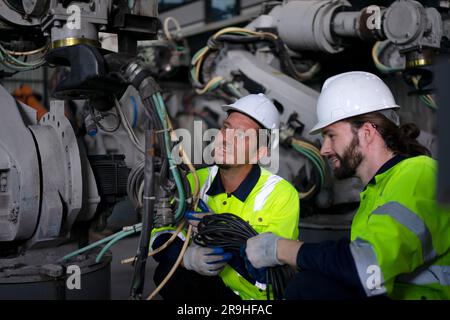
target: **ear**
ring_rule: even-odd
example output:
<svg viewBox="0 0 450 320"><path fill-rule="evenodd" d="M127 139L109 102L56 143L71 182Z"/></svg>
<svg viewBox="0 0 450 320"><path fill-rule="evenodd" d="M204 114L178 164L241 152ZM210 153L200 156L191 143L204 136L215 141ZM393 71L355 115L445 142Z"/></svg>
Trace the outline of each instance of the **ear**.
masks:
<svg viewBox="0 0 450 320"><path fill-rule="evenodd" d="M377 133L377 131L373 124L368 122L364 123L364 124L359 131L359 135L360 142L362 142L366 145L371 145L374 140Z"/></svg>

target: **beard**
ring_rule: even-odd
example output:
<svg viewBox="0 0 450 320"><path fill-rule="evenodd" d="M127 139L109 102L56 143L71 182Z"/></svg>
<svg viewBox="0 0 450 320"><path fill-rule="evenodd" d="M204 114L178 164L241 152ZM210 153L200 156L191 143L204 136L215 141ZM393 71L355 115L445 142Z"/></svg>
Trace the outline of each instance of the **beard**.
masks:
<svg viewBox="0 0 450 320"><path fill-rule="evenodd" d="M358 149L359 144L359 140L358 136L354 133L351 143L343 153L342 156L336 153L335 156L339 160L340 166L333 169L334 174L336 178L340 180L352 177L354 177L357 169L363 160L364 158L362 154Z"/></svg>

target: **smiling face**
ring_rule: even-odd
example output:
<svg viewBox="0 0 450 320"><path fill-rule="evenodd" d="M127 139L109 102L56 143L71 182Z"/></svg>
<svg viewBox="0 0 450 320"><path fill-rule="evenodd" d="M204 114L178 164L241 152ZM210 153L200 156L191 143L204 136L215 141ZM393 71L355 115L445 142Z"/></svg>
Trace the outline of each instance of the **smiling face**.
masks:
<svg viewBox="0 0 450 320"><path fill-rule="evenodd" d="M321 149L321 154L330 160L336 178L343 179L355 176L357 170L364 158L363 154L360 149L360 143L357 130L353 129L348 122L341 121L330 125L323 129L322 132L324 140Z"/></svg>
<svg viewBox="0 0 450 320"><path fill-rule="evenodd" d="M220 167L225 168L252 163L256 163L259 157L258 152L258 140L257 138L260 127L257 122L256 122L249 117L238 112L231 112L225 121L215 140L214 157L216 164ZM264 147L259 151L264 151Z"/></svg>

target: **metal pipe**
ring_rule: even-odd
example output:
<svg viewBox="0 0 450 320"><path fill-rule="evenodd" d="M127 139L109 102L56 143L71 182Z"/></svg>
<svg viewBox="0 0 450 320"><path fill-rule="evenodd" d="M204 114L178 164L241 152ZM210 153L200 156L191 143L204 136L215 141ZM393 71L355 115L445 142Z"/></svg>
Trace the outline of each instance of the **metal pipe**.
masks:
<svg viewBox="0 0 450 320"><path fill-rule="evenodd" d="M358 21L360 17L360 12L340 12L335 15L332 21L332 31L337 35L343 37L359 37L357 29Z"/></svg>

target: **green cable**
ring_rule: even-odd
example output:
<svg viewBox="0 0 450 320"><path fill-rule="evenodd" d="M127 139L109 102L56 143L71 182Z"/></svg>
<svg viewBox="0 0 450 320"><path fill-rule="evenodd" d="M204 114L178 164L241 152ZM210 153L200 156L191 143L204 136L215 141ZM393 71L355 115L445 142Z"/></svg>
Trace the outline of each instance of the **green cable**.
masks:
<svg viewBox="0 0 450 320"><path fill-rule="evenodd" d="M320 163L316 157L316 156L312 154L312 152L294 144L291 145L299 152L306 156L315 166L318 169L320 177L321 183L322 186L324 183L324 170L320 164Z"/></svg>
<svg viewBox="0 0 450 320"><path fill-rule="evenodd" d="M15 57L8 53L4 47L0 45L0 51L3 51L4 55L11 60L16 63L20 66L27 67L36 67L41 65L45 63L44 59L36 62L30 63L25 62L15 58Z"/></svg>
<svg viewBox="0 0 450 320"><path fill-rule="evenodd" d="M199 82L195 74L195 68L191 68L191 71L190 71L192 79L194 79L194 81L198 82L199 84Z"/></svg>
<svg viewBox="0 0 450 320"><path fill-rule="evenodd" d="M130 230L125 231L123 230L115 234L74 252L64 257L63 259L67 259L98 246L108 241L109 241L96 257L96 263L100 262L100 261L109 248L122 239L141 230L142 224L137 224ZM176 219L183 215L185 210L185 198L184 189L179 175L170 153L170 139L167 131L164 132L165 143L172 174L173 175L179 192L179 205L175 215ZM166 111L164 102L161 95L158 93L154 96L152 98L157 108L158 114L166 131L168 128L167 123L165 119Z"/></svg>
<svg viewBox="0 0 450 320"><path fill-rule="evenodd" d="M185 209L185 201L186 199L184 191L184 187L178 172L175 164L171 155L170 146L170 140L168 132L168 128L166 120L166 116L167 114L164 102L160 93L156 93L152 98L156 106L157 111L162 123L165 130L164 135L167 155L170 166L171 172L175 180L179 195L179 205L175 214L175 219L178 220L183 216Z"/></svg>
<svg viewBox="0 0 450 320"><path fill-rule="evenodd" d="M176 168L175 164L171 155L169 146L170 144L169 135L167 131L165 132L166 142L166 146L168 154L169 162L171 166L171 170L175 180L179 194L179 205L176 212L175 217L177 220L184 215L185 207L185 198L184 187L179 174ZM161 114L164 118L165 129L167 129L167 125L165 116L167 113L164 102L160 93L157 93L157 99L159 103L159 107L162 112Z"/></svg>
<svg viewBox="0 0 450 320"><path fill-rule="evenodd" d="M114 238L106 245L105 245L97 256L95 260L96 264L97 262L98 264L104 255L109 249L111 247L119 241L124 238L128 236L138 232L140 229L137 228L132 230L124 231L122 234L118 235Z"/></svg>
<svg viewBox="0 0 450 320"><path fill-rule="evenodd" d="M90 250L95 248L104 243L111 240L117 236L119 234L123 232L124 231L121 231L117 233L100 240L82 248L71 253L63 257L62 260L68 260L75 256L76 256Z"/></svg>
<svg viewBox="0 0 450 320"><path fill-rule="evenodd" d="M236 96L237 97L242 97L242 95L238 90L233 84L234 83L228 83L227 86Z"/></svg>
<svg viewBox="0 0 450 320"><path fill-rule="evenodd" d="M0 51L0 60L4 66L12 70L19 71L28 71L32 69L33 68L28 67L20 66L15 65L9 62L3 54L1 50Z"/></svg>
<svg viewBox="0 0 450 320"><path fill-rule="evenodd" d="M207 91L207 92L211 92L218 88L219 87L222 81L222 79L220 79L214 83Z"/></svg>
<svg viewBox="0 0 450 320"><path fill-rule="evenodd" d="M78 255L95 248L106 242L110 241L117 237L126 231L122 230L105 238L104 238L86 246L70 253L63 257L61 260L68 260ZM140 223L133 226L133 229L138 229L140 228L142 224Z"/></svg>
<svg viewBox="0 0 450 320"><path fill-rule="evenodd" d="M311 155L307 153L309 152L305 150L301 151L299 149L299 153L300 152L308 158L318 170L320 177L320 182L322 187L324 184L324 174L322 168L318 165L317 160Z"/></svg>
<svg viewBox="0 0 450 320"><path fill-rule="evenodd" d="M420 95L419 96L420 100L428 107L434 111L436 111L438 109L437 105L433 104L426 96Z"/></svg>
<svg viewBox="0 0 450 320"><path fill-rule="evenodd" d="M374 60L375 65L379 71L383 72L384 73L390 73L405 70L402 68L394 68L383 64L382 65L381 60L379 64L375 61ZM381 42L379 46L378 44L376 50L376 55L379 61L381 52L386 48L389 43L389 40L387 40Z"/></svg>
<svg viewBox="0 0 450 320"><path fill-rule="evenodd" d="M317 167L319 171L321 177L321 181L322 185L324 184L325 176L325 169L320 158L319 158L311 151L305 148L300 147L305 153L309 154L310 157Z"/></svg>
<svg viewBox="0 0 450 320"><path fill-rule="evenodd" d="M204 47L198 51L197 52L193 57L191 61L191 64L195 64L197 62L198 58L199 55L209 47L206 46Z"/></svg>

